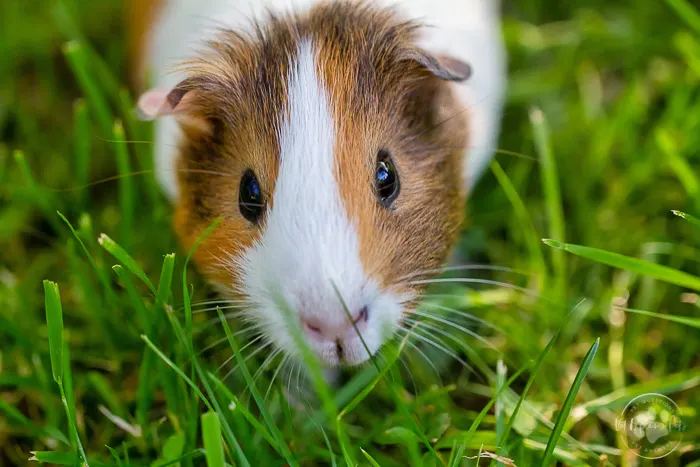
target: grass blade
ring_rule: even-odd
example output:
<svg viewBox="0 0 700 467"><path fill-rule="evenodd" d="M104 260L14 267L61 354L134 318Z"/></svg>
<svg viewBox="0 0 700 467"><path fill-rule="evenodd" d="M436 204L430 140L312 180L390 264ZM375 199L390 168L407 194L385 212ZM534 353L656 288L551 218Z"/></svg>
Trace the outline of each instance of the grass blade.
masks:
<svg viewBox="0 0 700 467"><path fill-rule="evenodd" d="M658 279L662 281L670 283L700 291L700 278L691 275L671 268L648 261L638 259L599 249L577 245L563 243L549 239L543 239L543 242L547 245L554 248L564 250L576 255L614 267L626 270Z"/></svg>
<svg viewBox="0 0 700 467"><path fill-rule="evenodd" d="M70 66L89 102L100 126L104 136L111 135L112 131L112 125L111 112L102 92L99 85L91 74L91 69L90 60L86 49L79 41L73 40L64 45L63 52Z"/></svg>
<svg viewBox="0 0 700 467"><path fill-rule="evenodd" d="M695 226L700 227L700 219L697 218L689 214L680 211L674 210L673 209L672 213L677 216L689 221L690 222L695 225Z"/></svg>
<svg viewBox="0 0 700 467"><path fill-rule="evenodd" d="M360 450L372 467L380 467L380 464L366 451L362 448L360 448Z"/></svg>
<svg viewBox="0 0 700 467"><path fill-rule="evenodd" d="M518 223L522 227L525 240L531 260L539 274L542 281L546 280L546 267L542 250L535 227L525 205L510 179L495 158L491 163L491 168L493 173L513 208L513 212L518 219Z"/></svg>
<svg viewBox="0 0 700 467"><path fill-rule="evenodd" d="M664 314L641 310L634 309L622 308L623 311L636 314L644 315L678 323L700 329L700 318L696 318L674 315Z"/></svg>
<svg viewBox="0 0 700 467"><path fill-rule="evenodd" d="M222 441L221 429L221 425L217 414L213 412L208 412L201 415L202 436L205 452L206 462L209 467L224 467L224 449Z"/></svg>
<svg viewBox="0 0 700 467"><path fill-rule="evenodd" d="M504 431L503 437L498 439L499 454L505 454L505 443L507 442L508 436L516 420L521 407L524 402L531 387L535 380L541 366L545 358L551 349L558 336L557 332L550 340L546 347L543 349L534 365L529 378L512 413Z"/></svg>
<svg viewBox="0 0 700 467"><path fill-rule="evenodd" d="M52 368L53 378L59 387L61 397L65 410L68 421L72 439L77 445L78 450L84 461L86 467L88 467L88 461L77 431L75 411L66 395L63 383L64 375L70 372L70 367L64 364L65 362L63 353L64 349L63 332L63 316L59 289L57 284L46 279L44 282L46 316L48 329L50 353L50 357ZM70 379L69 373L66 379Z"/></svg>
<svg viewBox="0 0 700 467"><path fill-rule="evenodd" d="M168 301L169 295L171 288L175 259L175 253L165 255L162 267L156 295L156 308L161 309Z"/></svg>
<svg viewBox="0 0 700 467"><path fill-rule="evenodd" d="M61 384L63 376L63 316L58 285L46 279L43 283L44 287L46 318L48 330L48 335L53 378L56 383Z"/></svg>
<svg viewBox="0 0 700 467"><path fill-rule="evenodd" d="M700 12L690 3L686 0L665 0L687 24L700 34Z"/></svg>
<svg viewBox="0 0 700 467"><path fill-rule="evenodd" d="M598 337L583 360L582 364L577 374L561 409L557 417L554 428L551 434L544 452L543 457L542 465L549 465L555 448L563 430L566 420L574 404L576 396L580 389L596 354L599 346L600 339Z"/></svg>
<svg viewBox="0 0 700 467"><path fill-rule="evenodd" d="M553 153L549 127L542 111L538 109L531 109L530 114L530 121L533 128L535 146L540 158L540 166L550 235L559 241L565 241L565 227L558 173ZM554 252L553 256L556 297L560 304L564 302L566 295L566 259L563 252Z"/></svg>
<svg viewBox="0 0 700 467"><path fill-rule="evenodd" d="M156 290L152 283L143 270L133 258L118 244L108 236L106 234L102 233L98 239L99 244L119 261L130 271L145 283L154 295L156 295Z"/></svg>

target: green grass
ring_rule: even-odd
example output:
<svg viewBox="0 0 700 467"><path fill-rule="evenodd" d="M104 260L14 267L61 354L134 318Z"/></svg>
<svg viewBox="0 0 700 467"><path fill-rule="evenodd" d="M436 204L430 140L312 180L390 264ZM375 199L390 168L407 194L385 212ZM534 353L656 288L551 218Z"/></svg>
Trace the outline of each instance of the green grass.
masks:
<svg viewBox="0 0 700 467"><path fill-rule="evenodd" d="M472 196L459 252L465 260L484 267L447 275L451 281L434 286L410 332L393 341L375 361L347 374L338 388L327 388L316 365L309 366L318 401L302 411L286 403L286 387L296 385L297 367L278 372L279 357L268 360L270 349L253 344L239 321L220 320L230 312L203 281L172 233L171 210L153 180L149 125L133 119L121 2L33 1L0 3L0 305L0 465L26 465L29 458L52 465L128 466L315 465L422 466L529 465L700 465L700 183L700 9L686 0L588 0L561 2L503 0L511 80L499 154ZM645 393L664 393L676 402L687 428L680 449L654 463L634 457L616 430L616 419L630 400Z"/></svg>

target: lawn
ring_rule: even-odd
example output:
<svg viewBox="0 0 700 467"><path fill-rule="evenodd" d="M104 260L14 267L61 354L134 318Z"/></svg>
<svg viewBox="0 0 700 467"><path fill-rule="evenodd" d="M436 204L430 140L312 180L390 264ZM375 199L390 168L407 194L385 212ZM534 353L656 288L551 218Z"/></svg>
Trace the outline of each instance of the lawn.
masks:
<svg viewBox="0 0 700 467"><path fill-rule="evenodd" d="M387 466L548 465L700 465L700 220L700 107L700 9L685 0L580 0L574 1L504 0L504 31L510 55L510 89L498 154L470 200L459 252L471 268L446 274L424 300L414 334L391 343L373 363L347 373L339 389L314 382L318 398L303 409L286 403L285 389L298 384L298 369L267 358L270 351L252 342L188 262L171 229L170 207L156 187L151 168L150 126L133 118L122 1L6 0L0 3L0 434L0 465L30 465L30 458L53 465L182 466L373 465ZM672 431L643 446L663 448L664 457L654 460L639 457L621 427L631 420L629 402L638 397L663 401L670 397Z"/></svg>

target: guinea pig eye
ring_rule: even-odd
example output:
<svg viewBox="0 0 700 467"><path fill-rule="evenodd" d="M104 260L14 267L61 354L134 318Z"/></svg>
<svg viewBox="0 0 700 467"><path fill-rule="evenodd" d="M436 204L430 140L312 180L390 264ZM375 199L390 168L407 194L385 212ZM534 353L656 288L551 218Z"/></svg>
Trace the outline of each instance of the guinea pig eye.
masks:
<svg viewBox="0 0 700 467"><path fill-rule="evenodd" d="M391 159L389 152L383 149L379 151L378 156L375 176L376 190L377 197L382 205L387 208L394 202L399 193L400 186L398 174Z"/></svg>
<svg viewBox="0 0 700 467"><path fill-rule="evenodd" d="M244 218L253 223L257 223L265 208L263 196L259 183L253 171L249 169L244 172L241 179L239 193L239 208L241 213Z"/></svg>

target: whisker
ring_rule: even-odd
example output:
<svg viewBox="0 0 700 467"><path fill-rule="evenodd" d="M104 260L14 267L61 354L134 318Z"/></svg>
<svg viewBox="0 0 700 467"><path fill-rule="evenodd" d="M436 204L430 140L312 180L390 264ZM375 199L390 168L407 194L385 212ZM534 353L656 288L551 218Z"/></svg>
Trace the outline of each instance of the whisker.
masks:
<svg viewBox="0 0 700 467"><path fill-rule="evenodd" d="M472 264L470 265L461 265L449 266L413 272L399 278L399 281L422 275L435 274L454 271L473 270L482 270L506 272L527 276L534 275L531 273L504 266L490 265Z"/></svg>
<svg viewBox="0 0 700 467"><path fill-rule="evenodd" d="M457 315L471 321L481 324L498 332L504 333L504 331L491 323L483 319L471 314L464 311L459 310L441 305L427 302L425 302L420 305L422 305L449 312ZM422 312L427 313L426 310Z"/></svg>
<svg viewBox="0 0 700 467"><path fill-rule="evenodd" d="M192 302L190 308L193 309L203 306L222 304L231 304L246 303L246 300L218 299L215 300L209 300L198 302ZM186 308L184 306L179 308L178 307L178 311L182 311Z"/></svg>
<svg viewBox="0 0 700 467"><path fill-rule="evenodd" d="M243 351L265 337L262 333L249 342L239 350L242 356ZM263 349L271 344L271 341L254 350L251 354L244 358L243 363L245 363L251 358L258 353ZM220 371L235 358L237 358L233 355L227 358L225 362L221 364L217 370L218 373ZM225 379L239 367L237 363L233 368L224 378Z"/></svg>
<svg viewBox="0 0 700 467"><path fill-rule="evenodd" d="M199 351L197 355L199 356L208 351L226 342L228 337L223 337L208 345ZM237 337L253 330L254 330L254 326L251 325L239 330L232 335L235 337ZM256 333L253 337L257 336Z"/></svg>
<svg viewBox="0 0 700 467"><path fill-rule="evenodd" d="M468 369L473 372L475 372L474 368L456 354L444 346L436 343L433 339L437 340L443 344L446 344L442 340L434 336L427 331L423 330L431 337L429 338L425 336L419 332L419 326L417 326L413 329L416 331L413 335L423 341L429 344L442 351L448 355L456 360Z"/></svg>
<svg viewBox="0 0 700 467"><path fill-rule="evenodd" d="M244 308L244 305L230 305L226 306L218 306L206 308L198 310L192 312L193 315L198 314L214 311L218 309L223 310L236 309L240 309Z"/></svg>
<svg viewBox="0 0 700 467"><path fill-rule="evenodd" d="M547 299L534 292L529 289L511 284L499 281L487 279L469 278L437 278L439 279L422 280L407 282L410 285L423 285L447 283L458 283L479 284L494 285L519 291L534 298L541 298L547 300Z"/></svg>
<svg viewBox="0 0 700 467"><path fill-rule="evenodd" d="M416 315L442 323L461 331L473 337L489 348L496 350L494 346L484 338L475 332L441 317L432 315L428 313L418 312L420 311L413 311ZM411 320L408 317L407 320ZM430 323L426 323L427 326Z"/></svg>
<svg viewBox="0 0 700 467"><path fill-rule="evenodd" d="M441 387L443 385L442 379L439 372L434 364L426 354L415 344L409 339L405 342L419 354L422 356L432 369L437 377ZM408 332L404 327L400 329L408 333ZM414 383L415 386L415 380Z"/></svg>
<svg viewBox="0 0 700 467"><path fill-rule="evenodd" d="M402 365L405 369L412 382L412 385L414 390L414 394L418 393L417 385L409 366L406 363L403 355L399 355L399 360ZM440 380L440 384L442 387L442 383Z"/></svg>
<svg viewBox="0 0 700 467"><path fill-rule="evenodd" d="M264 401L268 399L267 398L273 386L273 384L283 366L287 363L289 358L290 358L289 355L284 355L280 363L274 373L271 379L268 387L264 396Z"/></svg>
<svg viewBox="0 0 700 467"><path fill-rule="evenodd" d="M255 373L252 378L252 383L255 384L256 380L260 377L267 366L281 351L281 349L277 349L272 352L268 356L263 362L260 367ZM243 394L252 387L248 386L244 391Z"/></svg>

